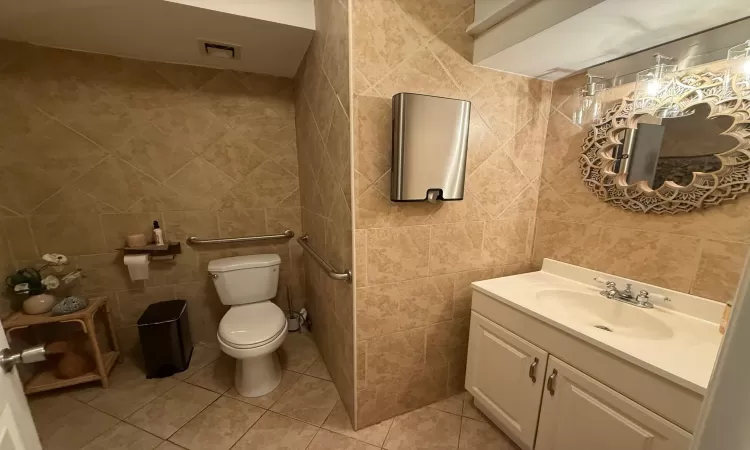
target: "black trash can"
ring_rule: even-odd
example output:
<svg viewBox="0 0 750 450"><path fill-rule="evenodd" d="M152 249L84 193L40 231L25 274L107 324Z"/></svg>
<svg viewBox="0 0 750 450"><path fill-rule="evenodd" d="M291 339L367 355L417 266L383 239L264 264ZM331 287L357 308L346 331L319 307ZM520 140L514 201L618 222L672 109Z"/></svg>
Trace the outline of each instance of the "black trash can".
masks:
<svg viewBox="0 0 750 450"><path fill-rule="evenodd" d="M193 347L189 328L187 302L179 299L159 302L149 305L137 322L141 348L145 363L147 378L160 378L167 377L187 369L192 355Z"/></svg>

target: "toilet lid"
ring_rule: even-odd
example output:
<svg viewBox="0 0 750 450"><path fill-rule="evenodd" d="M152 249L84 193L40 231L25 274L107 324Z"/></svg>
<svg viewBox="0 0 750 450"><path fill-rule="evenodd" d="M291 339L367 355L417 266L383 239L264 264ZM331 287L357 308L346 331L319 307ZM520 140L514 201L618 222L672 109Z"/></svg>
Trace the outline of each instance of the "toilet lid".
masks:
<svg viewBox="0 0 750 450"><path fill-rule="evenodd" d="M287 325L285 316L280 308L270 301L232 307L220 321L218 333L220 338L229 344L245 348L261 345L279 335Z"/></svg>

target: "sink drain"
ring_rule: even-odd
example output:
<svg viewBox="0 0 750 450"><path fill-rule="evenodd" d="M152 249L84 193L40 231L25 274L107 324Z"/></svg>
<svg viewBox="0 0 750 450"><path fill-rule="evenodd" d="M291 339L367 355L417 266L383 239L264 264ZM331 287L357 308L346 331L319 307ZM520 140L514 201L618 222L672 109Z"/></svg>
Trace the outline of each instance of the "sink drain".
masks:
<svg viewBox="0 0 750 450"><path fill-rule="evenodd" d="M606 326L602 325L595 325L594 327L598 329L604 330L605 331L612 332L614 331L610 328Z"/></svg>

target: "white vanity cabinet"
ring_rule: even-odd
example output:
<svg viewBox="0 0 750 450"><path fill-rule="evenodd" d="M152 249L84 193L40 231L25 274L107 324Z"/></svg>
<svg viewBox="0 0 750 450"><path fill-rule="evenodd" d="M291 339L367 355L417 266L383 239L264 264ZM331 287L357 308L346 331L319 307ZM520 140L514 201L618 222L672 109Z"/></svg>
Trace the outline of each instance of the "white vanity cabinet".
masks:
<svg viewBox="0 0 750 450"><path fill-rule="evenodd" d="M474 404L525 450L688 450L692 437L690 433L554 356L528 340L534 336L521 337L473 310L471 317L471 323L465 388L474 396Z"/></svg>
<svg viewBox="0 0 750 450"><path fill-rule="evenodd" d="M517 441L529 448L533 447L544 383L548 357L548 353L478 314L471 314L470 342L467 363L466 387L495 423L502 424L505 431Z"/></svg>
<svg viewBox="0 0 750 450"><path fill-rule="evenodd" d="M680 428L554 357L550 356L547 368L547 374L539 419L535 450L688 450L692 436Z"/></svg>

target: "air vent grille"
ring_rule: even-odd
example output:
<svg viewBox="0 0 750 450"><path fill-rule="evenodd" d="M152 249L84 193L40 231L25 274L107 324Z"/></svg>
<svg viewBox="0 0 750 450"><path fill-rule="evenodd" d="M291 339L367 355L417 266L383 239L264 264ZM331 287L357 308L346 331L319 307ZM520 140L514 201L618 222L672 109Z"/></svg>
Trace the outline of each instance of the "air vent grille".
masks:
<svg viewBox="0 0 750 450"><path fill-rule="evenodd" d="M200 53L204 56L227 59L240 59L240 47L232 44L199 40L198 42Z"/></svg>

